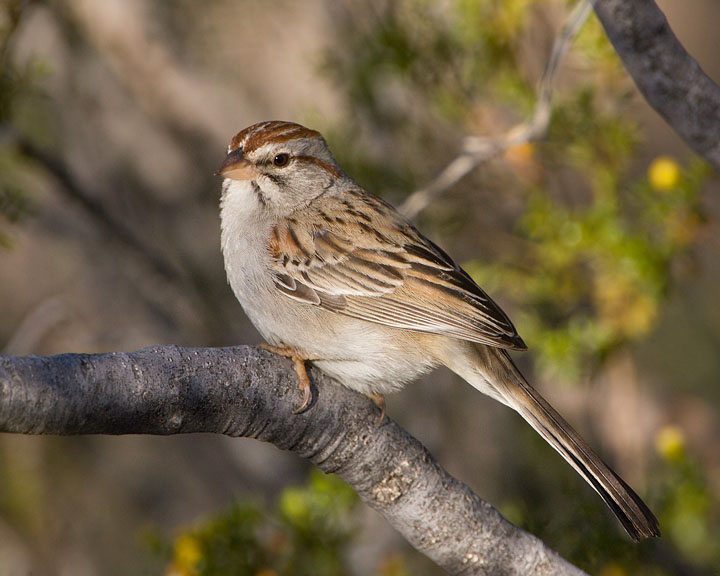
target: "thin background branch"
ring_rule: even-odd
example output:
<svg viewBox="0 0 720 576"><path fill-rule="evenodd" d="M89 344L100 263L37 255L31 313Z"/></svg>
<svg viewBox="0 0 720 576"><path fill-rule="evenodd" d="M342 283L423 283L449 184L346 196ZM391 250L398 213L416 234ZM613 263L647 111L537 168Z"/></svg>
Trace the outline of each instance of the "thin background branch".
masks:
<svg viewBox="0 0 720 576"><path fill-rule="evenodd" d="M547 130L551 116L552 108L553 84L561 63L572 43L591 11L591 6L584 0L580 0L574 7L560 33L555 39L549 60L540 83L539 95L532 115L530 119L514 127L502 135L493 137L475 136L467 136L463 141L461 153L446 166L437 177L424 187L412 193L400 207L400 211L409 218L413 219L441 195L480 165L502 154L509 149L517 145L538 140L544 136Z"/></svg>
<svg viewBox="0 0 720 576"><path fill-rule="evenodd" d="M638 88L648 102L686 142L693 149L720 172L720 88L687 52L672 31L664 15L653 0L580 0L575 6L560 34L556 37L550 59L541 81L539 95L532 118L497 137L469 136L464 139L461 153L431 182L408 197L399 209L409 218L414 218L438 197L479 166L519 144L536 141L544 136L550 121L552 109L553 81L561 63L575 37L593 8L615 49Z"/></svg>

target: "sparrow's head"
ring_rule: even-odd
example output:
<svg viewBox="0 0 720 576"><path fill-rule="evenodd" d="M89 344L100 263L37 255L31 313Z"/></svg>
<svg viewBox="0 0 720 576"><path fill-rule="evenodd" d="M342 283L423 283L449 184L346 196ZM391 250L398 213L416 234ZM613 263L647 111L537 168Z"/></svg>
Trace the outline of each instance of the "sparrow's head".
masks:
<svg viewBox="0 0 720 576"><path fill-rule="evenodd" d="M228 148L228 154L217 172L227 180L224 189L226 194L232 194L234 189L248 190L248 184L260 203L280 213L291 211L305 205L345 177L329 150L326 142L319 132L291 122L269 121L253 125L239 132L232 140Z"/></svg>

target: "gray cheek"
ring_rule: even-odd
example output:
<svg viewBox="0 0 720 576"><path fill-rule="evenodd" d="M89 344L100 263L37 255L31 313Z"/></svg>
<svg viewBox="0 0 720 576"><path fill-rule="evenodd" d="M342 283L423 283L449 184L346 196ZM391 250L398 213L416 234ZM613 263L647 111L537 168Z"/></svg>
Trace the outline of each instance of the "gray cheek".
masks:
<svg viewBox="0 0 720 576"><path fill-rule="evenodd" d="M322 194L334 184L333 179L328 177L325 171L297 170L284 172L279 170L270 174L265 174L257 181L264 195L267 206L278 214L288 214L298 208L306 205L314 198Z"/></svg>
<svg viewBox="0 0 720 576"><path fill-rule="evenodd" d="M337 180L325 170L309 163L306 165L301 165L296 174L296 178L294 183L295 187L299 189L301 196L300 200L307 200L315 197L330 189L336 184Z"/></svg>

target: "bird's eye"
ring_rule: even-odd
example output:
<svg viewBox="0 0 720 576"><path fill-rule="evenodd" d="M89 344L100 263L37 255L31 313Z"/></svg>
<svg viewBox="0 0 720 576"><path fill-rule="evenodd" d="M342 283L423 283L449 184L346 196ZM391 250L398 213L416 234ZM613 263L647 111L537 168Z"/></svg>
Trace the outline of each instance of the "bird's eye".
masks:
<svg viewBox="0 0 720 576"><path fill-rule="evenodd" d="M287 165L289 161L290 157L289 154L285 153L281 153L276 155L273 159L273 164L278 167L282 167Z"/></svg>

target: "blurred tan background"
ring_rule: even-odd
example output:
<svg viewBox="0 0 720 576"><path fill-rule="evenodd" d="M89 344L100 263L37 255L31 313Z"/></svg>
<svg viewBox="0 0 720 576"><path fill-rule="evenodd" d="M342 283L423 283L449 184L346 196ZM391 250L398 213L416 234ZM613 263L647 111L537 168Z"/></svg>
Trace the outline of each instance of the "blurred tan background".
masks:
<svg viewBox="0 0 720 576"><path fill-rule="evenodd" d="M71 178L70 185L31 159L21 178L31 209L20 223L5 227L11 247L0 250L0 351L16 355L127 350L169 343L197 347L256 343L259 339L226 285L219 245L219 180L213 175L233 134L260 120L287 118L322 130L351 176L372 189L373 174L364 179L341 160L356 155L374 165L401 157L404 175L381 192L395 204L432 177L451 158L464 132L439 124L434 156L407 159L405 141L423 134L378 132L375 124L355 112L342 77L327 71L328 57L346 58L348 29L372 26L387 7L384 2L180 0L172 3L149 0L66 0L29 3L15 32L9 57L20 66L40 66L42 91L19 106L17 124L40 149L51 149ZM254 495L271 500L286 483L303 481L308 466L293 456L258 442L201 435L175 438L127 437L48 438L0 436L0 575L69 575L162 574L165 563L146 548L142 535L148 528L168 534L222 509L235 499ZM691 270L674 278L660 316L646 336L622 347L601 367L572 385L538 380L543 391L641 493L651 473L659 430L676 432L702 470L715 514L720 488L720 228L718 179L710 176L701 192L706 221L692 248ZM569 498L586 487L507 412L443 371L389 399L388 413L426 444L443 466L492 503L502 506L519 474L532 474L552 460L553 474L538 476L537 494L553 493L561 484ZM501 158L482 168L475 178L428 208L422 228L460 261L503 259L503 241L482 232L497 223L510 235L523 200L502 192L513 162ZM720 4L711 0L659 1L680 39L711 76L720 80ZM667 154L683 164L691 153L624 79L630 110L642 131L641 143L628 172L642 178L654 157ZM352 562L357 574L373 574L382 557L405 545L373 512L362 511ZM568 10L562 4L540 1L524 42L528 76L539 78L553 37ZM411 94L388 82L384 114L418 110ZM512 126L513 115L488 121L487 113L476 129L501 131ZM490 290L514 319L519 312L510 296ZM532 374L534 341L521 360L522 369ZM560 78L560 87L575 71L571 57Z"/></svg>

